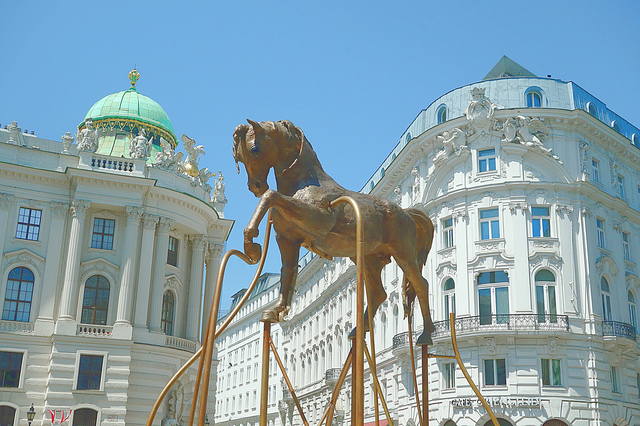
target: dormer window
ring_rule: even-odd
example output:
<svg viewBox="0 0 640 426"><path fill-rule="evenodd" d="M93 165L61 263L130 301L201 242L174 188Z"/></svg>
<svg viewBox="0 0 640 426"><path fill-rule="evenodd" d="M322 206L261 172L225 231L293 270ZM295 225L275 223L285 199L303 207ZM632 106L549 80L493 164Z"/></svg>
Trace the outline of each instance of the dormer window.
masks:
<svg viewBox="0 0 640 426"><path fill-rule="evenodd" d="M585 106L585 110L591 115L595 117L597 117L597 110L595 106L592 102L587 102Z"/></svg>
<svg viewBox="0 0 640 426"><path fill-rule="evenodd" d="M533 107L537 108L542 106L542 96L541 89L534 87L526 89L525 93L526 107Z"/></svg>
<svg viewBox="0 0 640 426"><path fill-rule="evenodd" d="M445 104L439 106L436 113L437 123L438 124L444 123L447 119L447 108Z"/></svg>

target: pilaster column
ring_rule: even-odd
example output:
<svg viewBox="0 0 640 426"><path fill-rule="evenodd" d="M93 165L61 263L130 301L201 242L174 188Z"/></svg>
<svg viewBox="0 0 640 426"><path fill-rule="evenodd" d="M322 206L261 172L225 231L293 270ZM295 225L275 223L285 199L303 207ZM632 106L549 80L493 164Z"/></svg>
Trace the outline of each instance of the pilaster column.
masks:
<svg viewBox="0 0 640 426"><path fill-rule="evenodd" d="M475 315L474 305L475 284L472 278L470 286L467 283L469 279L468 262L468 241L474 241L469 239L469 213L465 208L453 212L452 217L454 221L454 239L455 245L456 267L455 293L456 301L455 307L457 316ZM436 234L436 239L440 236ZM443 319L448 320L448 318Z"/></svg>
<svg viewBox="0 0 640 426"><path fill-rule="evenodd" d="M517 313L528 313L533 312L533 306L531 298L521 296L530 294L531 290L529 263L528 229L526 213L528 209L525 199L524 201L512 202L509 206L509 210L511 214L509 222L505 220L505 226L502 233L506 233L507 228L510 232L508 246L513 256L514 262L513 274L509 275L510 312Z"/></svg>
<svg viewBox="0 0 640 426"><path fill-rule="evenodd" d="M123 267L121 277L116 324L130 324L131 320L131 309L133 294L133 289L135 274L135 264L140 224L140 219L143 212L143 208L127 206L126 209L127 219L123 249Z"/></svg>
<svg viewBox="0 0 640 426"><path fill-rule="evenodd" d="M64 239L64 235L66 215L69 208L68 204L56 202L50 203L50 223L46 254L45 266L40 297L40 302L37 322L50 323L49 335L52 332L54 309L60 270L60 261Z"/></svg>
<svg viewBox="0 0 640 426"><path fill-rule="evenodd" d="M203 318L201 334L201 339L206 330L212 307L213 297L215 290L222 250L223 246L212 241L209 241L205 259L206 268L205 285L203 309Z"/></svg>
<svg viewBox="0 0 640 426"><path fill-rule="evenodd" d="M149 215L144 215L143 220L142 242L141 243L137 293L136 298L134 323L135 327L146 328L148 317L148 309L151 296L150 290L153 255L153 250L156 225L159 219L157 216Z"/></svg>
<svg viewBox="0 0 640 426"><path fill-rule="evenodd" d="M15 197L10 194L0 193L0 260L4 252L4 247L7 239L12 235L10 231L8 222L9 218L9 210L15 202Z"/></svg>
<svg viewBox="0 0 640 426"><path fill-rule="evenodd" d="M200 319L201 311L203 271L204 261L205 240L202 235L192 235L190 238L191 247L192 251L189 290L189 295L186 330L186 338L190 340L197 341L200 335Z"/></svg>
<svg viewBox="0 0 640 426"><path fill-rule="evenodd" d="M68 242L68 246L63 287L60 303L59 316L60 320L75 320L76 303L78 290L78 277L80 261L81 247L84 234L86 211L90 205L90 202L83 200L75 200L71 202L70 212L72 218Z"/></svg>
<svg viewBox="0 0 640 426"><path fill-rule="evenodd" d="M151 287L151 293L150 324L151 331L157 332L161 332L161 314L163 293L164 287L165 269L167 261L167 255L169 240L169 232L175 221L165 217L161 217L158 224L153 265Z"/></svg>

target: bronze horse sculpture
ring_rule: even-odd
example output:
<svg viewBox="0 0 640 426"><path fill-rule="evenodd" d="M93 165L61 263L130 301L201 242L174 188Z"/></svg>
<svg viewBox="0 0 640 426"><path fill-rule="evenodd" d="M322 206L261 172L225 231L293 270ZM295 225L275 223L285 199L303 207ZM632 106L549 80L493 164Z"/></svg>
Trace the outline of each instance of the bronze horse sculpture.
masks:
<svg viewBox="0 0 640 426"><path fill-rule="evenodd" d="M248 176L248 188L260 201L244 233L245 253L256 262L261 255L261 246L252 241L258 234L258 227L266 212L272 209L272 218L282 262L280 296L277 304L272 310L265 312L265 320L275 322L283 320L289 310L297 277L299 252L301 245L325 258L348 257L356 263L356 223L354 211L350 205L330 206L331 202L341 196L348 195L358 203L364 223L364 273L367 301L367 312L371 310L372 317L387 297L381 278L381 270L393 257L403 272L403 297L405 317L409 312L417 295L423 318L423 331L416 344L431 344L433 325L430 314L428 295L428 283L421 273L432 244L434 228L430 218L419 209L404 209L393 203L369 195L347 190L334 181L323 169L310 143L299 128L289 121L259 122L247 120L249 124L240 124L234 131L233 155L237 165L242 161ZM271 169L274 169L277 192L269 189L267 179ZM365 332L369 328L365 312Z"/></svg>

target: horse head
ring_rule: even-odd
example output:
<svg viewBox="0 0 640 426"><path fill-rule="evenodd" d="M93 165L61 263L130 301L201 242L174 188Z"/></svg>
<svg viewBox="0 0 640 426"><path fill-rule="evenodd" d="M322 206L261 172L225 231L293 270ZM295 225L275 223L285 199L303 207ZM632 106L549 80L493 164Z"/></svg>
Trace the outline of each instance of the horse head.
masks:
<svg viewBox="0 0 640 426"><path fill-rule="evenodd" d="M233 156L239 171L238 163L243 162L247 174L249 190L258 197L269 189L267 179L270 169L275 167L276 173L285 171L296 162L304 142L304 136L301 130L288 121L276 121L257 122L247 119L249 125L245 124L238 125L234 131Z"/></svg>

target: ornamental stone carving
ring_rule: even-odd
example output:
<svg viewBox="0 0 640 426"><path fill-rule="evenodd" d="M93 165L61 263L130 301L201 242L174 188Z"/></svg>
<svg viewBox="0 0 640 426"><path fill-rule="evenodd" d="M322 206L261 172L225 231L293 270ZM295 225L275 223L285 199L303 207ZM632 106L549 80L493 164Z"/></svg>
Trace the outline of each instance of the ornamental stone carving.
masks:
<svg viewBox="0 0 640 426"><path fill-rule="evenodd" d="M144 212L144 209L140 207L134 206L126 206L126 210L127 218L130 221L135 221L139 220L142 216Z"/></svg>
<svg viewBox="0 0 640 426"><path fill-rule="evenodd" d="M159 217L154 215L148 214L144 214L143 217L143 223L144 229L155 229L156 225L159 221Z"/></svg>
<svg viewBox="0 0 640 426"><path fill-rule="evenodd" d="M68 155L70 147L73 143L74 139L70 132L67 132L62 136L61 141L63 145L63 153Z"/></svg>
<svg viewBox="0 0 640 426"><path fill-rule="evenodd" d="M162 169L170 171L178 172L181 167L180 165L184 154L180 152L176 153L172 148L168 148L163 146L161 151L156 156L156 160L153 166Z"/></svg>
<svg viewBox="0 0 640 426"><path fill-rule="evenodd" d="M215 203L226 203L227 201L225 190L224 176L220 170L218 173L218 178L216 181L213 195L211 200Z"/></svg>
<svg viewBox="0 0 640 426"><path fill-rule="evenodd" d="M80 217L85 214L91 203L89 201L85 200L73 200L70 207L70 212L73 217L76 218Z"/></svg>
<svg viewBox="0 0 640 426"><path fill-rule="evenodd" d="M467 145L467 136L464 130L459 128L455 128L449 131L446 131L436 137L437 142L441 147L440 151L435 156L433 160L434 164L439 165L445 162L447 158L454 156L458 156L464 153L468 153L469 149Z"/></svg>
<svg viewBox="0 0 640 426"><path fill-rule="evenodd" d="M12 144L20 145L24 146L23 138L21 136L21 129L18 127L17 122L14 121L7 125L6 128L9 132L9 138L7 142L7 143Z"/></svg>
<svg viewBox="0 0 640 426"><path fill-rule="evenodd" d="M493 119L497 105L490 101L490 99L485 96L485 88L474 87L471 91L471 100L465 111L466 118L473 123L474 127L482 128L488 130Z"/></svg>
<svg viewBox="0 0 640 426"><path fill-rule="evenodd" d="M193 178L197 177L199 173L199 168L198 164L199 158L204 152L204 145L196 145L196 141L186 135L182 135L182 139L184 147L187 152L187 158L182 164L182 168L184 171L184 173Z"/></svg>
<svg viewBox="0 0 640 426"><path fill-rule="evenodd" d="M76 137L78 150L86 152L96 152L98 145L98 130L93 128L93 123L91 120L87 120L84 127L80 130L78 132Z"/></svg>
<svg viewBox="0 0 640 426"><path fill-rule="evenodd" d="M519 144L525 146L549 156L563 165L563 163L557 155L553 154L552 150L546 147L542 142L543 138L546 134L543 119L521 116L515 116L508 118L497 126L502 128L503 134L502 142Z"/></svg>
<svg viewBox="0 0 640 426"><path fill-rule="evenodd" d="M138 159L145 159L149 156L150 144L150 140L147 139L145 135L145 130L140 127L138 135L133 138L130 145L130 149L129 154L131 158Z"/></svg>

